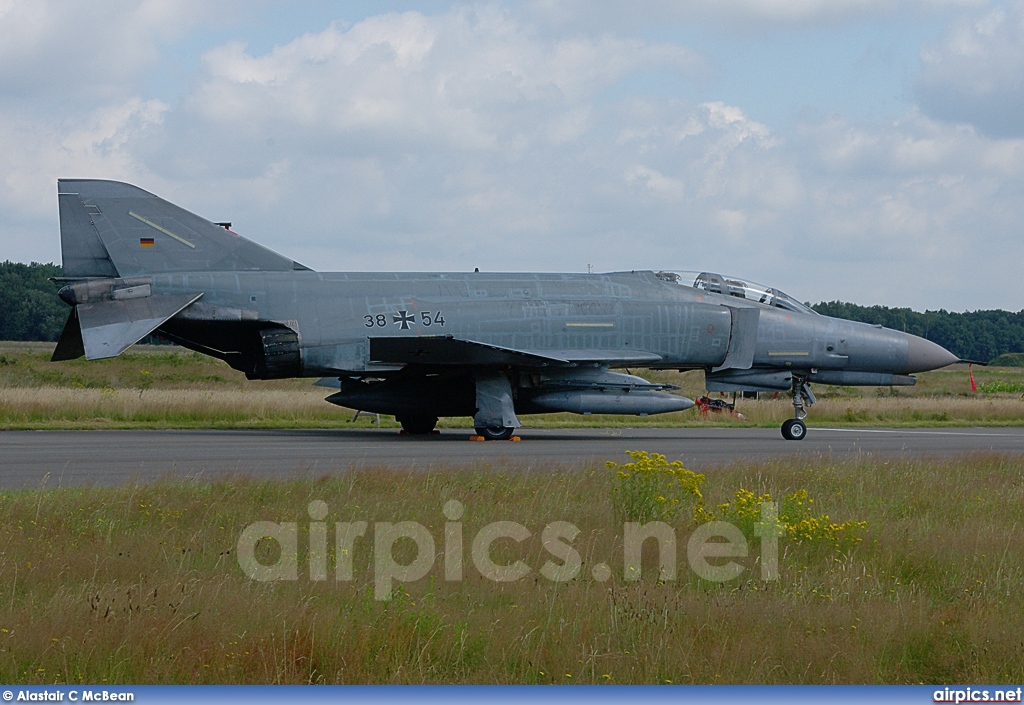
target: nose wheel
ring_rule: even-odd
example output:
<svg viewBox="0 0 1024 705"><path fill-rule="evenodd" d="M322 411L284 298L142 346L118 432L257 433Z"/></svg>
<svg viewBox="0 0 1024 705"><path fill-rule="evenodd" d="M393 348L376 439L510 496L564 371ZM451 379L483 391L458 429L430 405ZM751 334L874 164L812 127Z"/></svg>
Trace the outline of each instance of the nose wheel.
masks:
<svg viewBox="0 0 1024 705"><path fill-rule="evenodd" d="M816 400L807 381L807 375L794 373L792 377L792 394L795 419L789 419L782 424L781 429L782 436L787 440L803 440L807 432L807 427L803 420L806 415L805 405L812 406Z"/></svg>
<svg viewBox="0 0 1024 705"><path fill-rule="evenodd" d="M801 440L805 437L807 430L805 423L800 419L789 419L782 424L781 429L782 436L787 440Z"/></svg>

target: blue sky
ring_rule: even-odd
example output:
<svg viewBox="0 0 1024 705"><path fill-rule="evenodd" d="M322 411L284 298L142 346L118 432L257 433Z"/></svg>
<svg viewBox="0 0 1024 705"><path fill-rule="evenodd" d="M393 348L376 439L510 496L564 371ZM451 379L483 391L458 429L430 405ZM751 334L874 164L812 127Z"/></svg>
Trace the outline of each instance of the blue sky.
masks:
<svg viewBox="0 0 1024 705"><path fill-rule="evenodd" d="M112 0L98 5L52 0L0 0L0 257L20 261L60 261L54 181L60 176L127 180L213 220L231 219L240 233L321 270L483 270L571 271L661 268L720 271L775 285L801 298L957 310L1024 308L1024 279L1018 275L1024 244L1024 10L1020 4L987 0L654 0L630 4L598 0L535 0L517 3L327 2Z"/></svg>

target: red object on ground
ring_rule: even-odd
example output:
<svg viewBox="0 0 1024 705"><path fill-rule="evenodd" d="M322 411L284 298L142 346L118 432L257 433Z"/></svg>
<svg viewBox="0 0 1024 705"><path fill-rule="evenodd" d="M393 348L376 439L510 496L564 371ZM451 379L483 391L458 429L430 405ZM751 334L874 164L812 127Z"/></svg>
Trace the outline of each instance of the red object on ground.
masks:
<svg viewBox="0 0 1024 705"><path fill-rule="evenodd" d="M977 392L977 386L975 380L973 376L973 365L969 363L969 371L970 381L972 392Z"/></svg>

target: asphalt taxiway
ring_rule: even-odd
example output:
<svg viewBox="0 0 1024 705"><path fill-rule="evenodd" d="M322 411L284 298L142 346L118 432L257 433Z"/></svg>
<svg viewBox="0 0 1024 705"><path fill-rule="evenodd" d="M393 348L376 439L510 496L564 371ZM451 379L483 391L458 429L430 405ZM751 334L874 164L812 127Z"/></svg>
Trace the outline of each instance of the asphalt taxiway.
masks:
<svg viewBox="0 0 1024 705"><path fill-rule="evenodd" d="M214 478L227 474L242 474L258 478L310 477L369 467L439 469L478 466L521 470L599 465L609 460L627 461L626 450L644 450L683 460L688 468L705 469L745 460L760 460L785 456L846 457L860 454L892 456L942 457L979 452L1024 455L1024 428L883 429L811 428L804 441L783 441L778 429L694 428L522 429L522 442L473 442L470 429L450 429L425 437L402 436L393 430L222 430L12 431L0 433L0 487L9 489L46 486L114 485L132 481L145 482L163 477Z"/></svg>

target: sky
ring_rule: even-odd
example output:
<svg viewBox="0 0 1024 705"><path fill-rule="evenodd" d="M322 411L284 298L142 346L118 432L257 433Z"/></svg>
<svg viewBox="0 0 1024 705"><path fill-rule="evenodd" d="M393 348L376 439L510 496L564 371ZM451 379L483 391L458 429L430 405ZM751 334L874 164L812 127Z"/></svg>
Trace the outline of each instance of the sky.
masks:
<svg viewBox="0 0 1024 705"><path fill-rule="evenodd" d="M711 270L779 287L803 301L835 301L953 310L1024 309L1024 3L983 0L527 0L520 2L359 1L187 0L0 0L0 260L60 262L56 180L63 177L126 180L308 265L320 271L609 271L639 269Z"/></svg>

